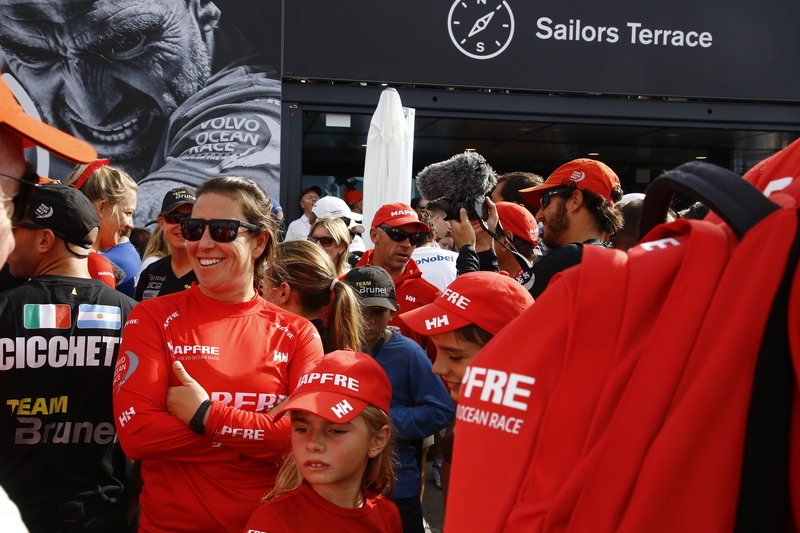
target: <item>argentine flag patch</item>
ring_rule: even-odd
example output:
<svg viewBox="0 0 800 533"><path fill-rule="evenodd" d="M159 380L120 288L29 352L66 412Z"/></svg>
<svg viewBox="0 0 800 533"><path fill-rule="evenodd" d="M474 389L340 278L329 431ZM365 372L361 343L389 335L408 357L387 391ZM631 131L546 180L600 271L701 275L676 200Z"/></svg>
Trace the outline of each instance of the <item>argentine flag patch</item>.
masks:
<svg viewBox="0 0 800 533"><path fill-rule="evenodd" d="M119 329L121 325L121 308L114 306L80 304L77 322L78 329Z"/></svg>

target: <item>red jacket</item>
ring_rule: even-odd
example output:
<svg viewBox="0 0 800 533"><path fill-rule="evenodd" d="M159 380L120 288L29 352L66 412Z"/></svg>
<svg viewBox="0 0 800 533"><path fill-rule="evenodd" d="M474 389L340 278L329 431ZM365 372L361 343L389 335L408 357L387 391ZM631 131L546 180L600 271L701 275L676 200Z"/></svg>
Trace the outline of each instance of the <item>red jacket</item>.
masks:
<svg viewBox="0 0 800 533"><path fill-rule="evenodd" d="M739 244L730 230L706 222L680 220L656 228L628 253L588 246L581 265L561 273L529 309L494 337L471 363L463 381L458 409L445 531L629 533L691 531L732 531L736 514L745 432L754 369L767 319L797 227L797 212L788 209L775 212L749 231ZM797 324L800 285L796 275L789 324ZM793 458L792 486L798 487L797 459ZM789 326L790 338L797 342L799 328ZM795 412L795 451L800 417ZM500 451L503 459L486 461Z"/></svg>
<svg viewBox="0 0 800 533"><path fill-rule="evenodd" d="M140 532L202 532L241 531L262 497L272 488L282 454L290 448L289 421L287 416L276 425L266 412L293 391L303 365L322 354L322 345L315 328L305 319L279 309L257 296L245 303L225 303L205 297L195 284L188 290L140 302L134 309L127 322L114 377L114 411L120 443L129 459L142 460L143 490L141 496ZM182 362L188 373L206 390L213 401L204 435L199 435L165 410L166 388L180 384L170 366L176 359Z"/></svg>

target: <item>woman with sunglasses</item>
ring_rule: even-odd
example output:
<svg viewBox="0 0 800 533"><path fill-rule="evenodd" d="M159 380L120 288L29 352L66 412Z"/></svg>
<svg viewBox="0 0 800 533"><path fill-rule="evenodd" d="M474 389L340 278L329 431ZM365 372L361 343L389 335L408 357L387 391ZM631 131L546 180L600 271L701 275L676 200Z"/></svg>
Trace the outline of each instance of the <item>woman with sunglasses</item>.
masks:
<svg viewBox="0 0 800 533"><path fill-rule="evenodd" d="M169 191L165 196L162 202L162 207L158 217L157 223L164 240L168 245L171 253L157 260L140 272L134 297L138 302L148 299L188 289L197 279L191 266L186 246L186 241L181 233L180 221L191 216L191 209L196 197L194 189L187 187L180 187Z"/></svg>
<svg viewBox="0 0 800 533"><path fill-rule="evenodd" d="M251 179L218 176L199 185L191 218L182 219L181 226L191 264L198 280L190 289L140 302L129 317L116 366L113 390L118 437L129 458L141 461L143 483L139 531L211 533L241 531L260 500L273 486L279 462L289 443L289 421L274 423L268 412L287 396L297 385L303 365L322 355L322 345L314 327L305 319L270 304L255 291L274 261L275 228L270 197Z"/></svg>
<svg viewBox="0 0 800 533"><path fill-rule="evenodd" d="M327 255L317 246L308 241L292 240L279 243L275 262L263 284L262 293L267 300L280 307L310 320L318 330L326 353L336 350L348 349L358 351L363 345L363 324L360 301L357 294L347 284L339 283L337 274Z"/></svg>
<svg viewBox="0 0 800 533"><path fill-rule="evenodd" d="M308 237L308 240L316 244L329 256L335 267L337 277L343 276L350 268L348 260L349 256L350 236L349 230L345 222L341 218L325 217L316 220L311 227Z"/></svg>
<svg viewBox="0 0 800 533"><path fill-rule="evenodd" d="M99 279L111 287L116 289L116 277L110 261L98 253L101 249L112 248L118 244L123 233L133 228L133 213L136 208L138 186L130 176L122 170L108 165L108 159L100 159L90 164L78 166L68 177L65 183L77 187L95 206L100 224L99 234L93 245L88 261L89 271L93 279Z"/></svg>

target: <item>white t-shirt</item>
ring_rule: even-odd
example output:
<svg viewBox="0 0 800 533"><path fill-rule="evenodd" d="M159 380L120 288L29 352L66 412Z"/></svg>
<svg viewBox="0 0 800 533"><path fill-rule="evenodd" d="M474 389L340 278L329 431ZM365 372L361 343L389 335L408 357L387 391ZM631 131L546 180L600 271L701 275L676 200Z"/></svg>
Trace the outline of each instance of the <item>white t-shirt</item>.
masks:
<svg viewBox="0 0 800 533"><path fill-rule="evenodd" d="M423 279L424 279L435 286L442 291L457 277L456 260L459 253L434 247L417 247L412 254L412 258L421 270Z"/></svg>
<svg viewBox="0 0 800 533"><path fill-rule="evenodd" d="M304 213L301 217L291 222L284 237L284 241L295 240L304 240L308 237L311 227L308 217Z"/></svg>

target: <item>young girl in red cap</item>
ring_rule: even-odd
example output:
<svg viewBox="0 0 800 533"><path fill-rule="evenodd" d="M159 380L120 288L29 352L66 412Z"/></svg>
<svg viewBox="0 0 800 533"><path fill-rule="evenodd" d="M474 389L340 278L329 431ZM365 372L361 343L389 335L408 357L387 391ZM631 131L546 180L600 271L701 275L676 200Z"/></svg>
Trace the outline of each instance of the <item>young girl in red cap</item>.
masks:
<svg viewBox="0 0 800 533"><path fill-rule="evenodd" d="M365 354L348 350L332 352L309 364L304 368L297 387L276 414L275 421L288 412L291 417L292 450L282 467L275 486L252 516L244 530L248 533L297 533L322 531L375 532L401 533L402 527L397 507L380 493L391 491L394 482L389 411L391 396L391 385L383 369L373 358Z"/></svg>

